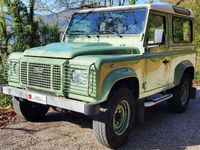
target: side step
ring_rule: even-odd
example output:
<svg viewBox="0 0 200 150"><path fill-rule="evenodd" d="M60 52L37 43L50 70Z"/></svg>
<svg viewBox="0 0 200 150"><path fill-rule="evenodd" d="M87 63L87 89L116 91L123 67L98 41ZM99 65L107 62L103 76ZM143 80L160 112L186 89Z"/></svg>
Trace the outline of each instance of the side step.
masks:
<svg viewBox="0 0 200 150"><path fill-rule="evenodd" d="M150 107L162 102L169 99L173 97L173 95L171 94L167 94L163 95L161 94L158 94L148 97L148 101L145 101L144 103L144 107Z"/></svg>

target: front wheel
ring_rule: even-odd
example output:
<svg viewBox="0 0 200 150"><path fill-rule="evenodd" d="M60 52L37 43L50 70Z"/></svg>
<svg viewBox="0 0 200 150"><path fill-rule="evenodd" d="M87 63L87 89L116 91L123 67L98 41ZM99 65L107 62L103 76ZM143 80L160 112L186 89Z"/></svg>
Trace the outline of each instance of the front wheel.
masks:
<svg viewBox="0 0 200 150"><path fill-rule="evenodd" d="M133 97L132 94L128 88L124 87L116 90L108 100L107 102L103 104L100 114L97 117L93 122L93 128L94 134L98 140L99 141L104 145L111 148L117 148L123 144L128 137L129 134L134 122L135 108L135 102Z"/></svg>
<svg viewBox="0 0 200 150"><path fill-rule="evenodd" d="M172 95L173 93L173 98L169 100L168 101L168 106L171 111L180 113L184 112L189 102L190 96L190 91L192 84L192 80L191 76L187 73L185 73L182 77L180 84L171 90Z"/></svg>
<svg viewBox="0 0 200 150"><path fill-rule="evenodd" d="M28 121L34 121L32 122L38 121L44 118L49 109L49 106L44 105L31 102L27 101L29 100L20 101L19 98L13 97L13 107L16 113L17 114L22 117Z"/></svg>

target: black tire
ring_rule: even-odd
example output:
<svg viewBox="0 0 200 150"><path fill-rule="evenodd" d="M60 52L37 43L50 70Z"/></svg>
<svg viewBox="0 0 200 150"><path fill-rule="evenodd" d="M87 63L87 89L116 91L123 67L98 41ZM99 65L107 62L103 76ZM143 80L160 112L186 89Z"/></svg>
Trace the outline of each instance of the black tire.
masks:
<svg viewBox="0 0 200 150"><path fill-rule="evenodd" d="M117 148L124 144L132 128L134 123L135 111L135 100L132 94L129 89L125 87L121 87L121 88L116 89L111 95L107 102L102 105L100 114L93 120L93 130L94 134L100 143L110 148ZM120 123L121 125L120 118L121 113L117 111L120 109L120 106L123 106L123 104L126 109L125 105L127 105L127 112L126 110L127 115L125 118L127 117L129 119L122 119L125 123L121 124L126 126L124 127L126 128L120 128ZM117 127L117 122L119 126L119 128L117 128ZM129 111L130 109L130 113L127 113ZM120 134L119 130L120 131L122 132Z"/></svg>
<svg viewBox="0 0 200 150"><path fill-rule="evenodd" d="M168 105L168 108L173 112L180 113L184 112L186 108L188 105L190 97L190 92L192 84L192 80L191 76L187 73L185 73L182 77L182 78L179 85L175 87L171 90L170 91L173 95L172 99L171 99L167 101Z"/></svg>
<svg viewBox="0 0 200 150"><path fill-rule="evenodd" d="M30 102L26 100L21 101L19 98L13 97L13 102L12 100L14 111L15 109L16 114L17 114L22 117L28 121L30 121L34 122L42 120L45 116L49 109L49 106L44 105L31 102Z"/></svg>

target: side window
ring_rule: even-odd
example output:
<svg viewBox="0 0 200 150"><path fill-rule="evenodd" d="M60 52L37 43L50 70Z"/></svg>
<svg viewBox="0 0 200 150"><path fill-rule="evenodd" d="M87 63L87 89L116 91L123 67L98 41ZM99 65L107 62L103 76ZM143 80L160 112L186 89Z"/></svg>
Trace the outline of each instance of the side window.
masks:
<svg viewBox="0 0 200 150"><path fill-rule="evenodd" d="M192 22L189 20L181 18L175 17L173 19L173 39L174 43L192 42Z"/></svg>
<svg viewBox="0 0 200 150"><path fill-rule="evenodd" d="M163 16L155 15L151 15L150 17L148 36L148 44L154 44L154 35L155 29L164 29L164 34L167 32L166 31L166 24L165 17ZM165 44L165 34L163 40L163 44Z"/></svg>

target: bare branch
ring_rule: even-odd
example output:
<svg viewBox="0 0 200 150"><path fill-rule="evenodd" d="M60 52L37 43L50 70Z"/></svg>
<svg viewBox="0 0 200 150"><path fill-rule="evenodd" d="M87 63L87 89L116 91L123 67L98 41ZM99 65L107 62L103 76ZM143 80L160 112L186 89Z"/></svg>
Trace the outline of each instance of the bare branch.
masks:
<svg viewBox="0 0 200 150"><path fill-rule="evenodd" d="M181 3L185 1L186 0L179 0L176 4L176 6L180 5Z"/></svg>
<svg viewBox="0 0 200 150"><path fill-rule="evenodd" d="M0 18L5 19L11 21L13 20L11 19L6 17L0 16Z"/></svg>

